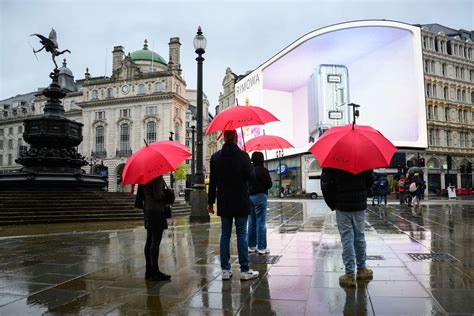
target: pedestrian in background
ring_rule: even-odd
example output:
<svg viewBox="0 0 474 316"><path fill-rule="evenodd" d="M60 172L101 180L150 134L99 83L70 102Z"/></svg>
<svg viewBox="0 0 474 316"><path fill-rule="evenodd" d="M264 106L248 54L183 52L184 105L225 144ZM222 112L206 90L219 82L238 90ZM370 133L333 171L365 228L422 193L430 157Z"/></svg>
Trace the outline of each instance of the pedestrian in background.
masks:
<svg viewBox="0 0 474 316"><path fill-rule="evenodd" d="M388 185L388 181L385 174L383 174L380 178L378 182L378 204L380 205L382 202L383 201L386 206L387 204Z"/></svg>
<svg viewBox="0 0 474 316"><path fill-rule="evenodd" d="M266 229L266 218L268 201L268 191L272 186L272 181L268 171L264 166L264 157L263 153L255 151L252 155L251 159L255 175L255 179L251 181L249 187L251 211L248 220L248 244L250 253L258 252L260 254L267 254L271 251L267 248Z"/></svg>
<svg viewBox="0 0 474 316"><path fill-rule="evenodd" d="M404 197L406 189L405 187L406 185L406 179L404 175L401 175L399 180L398 181L398 188L400 205L403 205L404 203Z"/></svg>
<svg viewBox="0 0 474 316"><path fill-rule="evenodd" d="M378 206L380 204L379 193L379 180L376 176L371 186L372 198L372 205L375 205L375 201L377 201Z"/></svg>
<svg viewBox="0 0 474 316"><path fill-rule="evenodd" d="M237 134L235 130L224 132L224 144L222 149L212 155L210 162L210 176L208 198L208 212L214 215L214 205L217 197L217 215L221 217L220 257L223 280L229 280L232 276L230 261L230 240L233 221L235 221L237 240L238 255L241 272L241 280L247 280L256 278L260 275L258 271L254 271L249 268L249 260L247 234L247 222L250 211L250 204L248 183L254 180L255 176L248 154L242 151L237 145Z"/></svg>
<svg viewBox="0 0 474 316"><path fill-rule="evenodd" d="M365 215L365 211L367 207L367 190L374 184L374 179L372 170L362 172L355 175L346 171L330 168L323 168L321 175L321 186L324 199L331 210L336 211L336 220L341 239L342 247L342 258L345 268L345 274L339 277L339 282L341 286L348 286L352 287L356 286L356 266L357 268L357 279L364 280L372 279L373 275L372 270L366 267Z"/></svg>
<svg viewBox="0 0 474 316"><path fill-rule="evenodd" d="M144 210L144 225L147 232L147 236L144 251L146 262L145 280L160 281L170 280L171 276L160 271L159 266L159 250L164 229L168 228L167 221L165 215L165 204L163 200L165 184L163 176L158 176L144 185L139 185L138 187L135 206Z"/></svg>

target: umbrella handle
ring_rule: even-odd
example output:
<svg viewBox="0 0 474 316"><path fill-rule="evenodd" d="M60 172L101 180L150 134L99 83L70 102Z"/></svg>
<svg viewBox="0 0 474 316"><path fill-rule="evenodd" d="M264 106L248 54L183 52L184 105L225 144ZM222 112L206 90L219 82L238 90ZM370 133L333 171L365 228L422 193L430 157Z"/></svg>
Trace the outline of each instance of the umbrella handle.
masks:
<svg viewBox="0 0 474 316"><path fill-rule="evenodd" d="M143 139L147 147L148 147L148 143L147 143L146 139Z"/></svg>
<svg viewBox="0 0 474 316"><path fill-rule="evenodd" d="M241 126L242 140L243 138L244 151L246 151L245 141L244 136L243 128Z"/></svg>

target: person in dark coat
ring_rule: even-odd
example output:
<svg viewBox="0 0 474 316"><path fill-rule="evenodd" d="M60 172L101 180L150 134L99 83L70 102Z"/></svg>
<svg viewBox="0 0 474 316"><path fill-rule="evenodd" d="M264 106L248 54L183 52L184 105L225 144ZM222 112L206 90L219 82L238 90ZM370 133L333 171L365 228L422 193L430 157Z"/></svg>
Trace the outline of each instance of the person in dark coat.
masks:
<svg viewBox="0 0 474 316"><path fill-rule="evenodd" d="M168 226L164 211L165 205L163 201L163 192L165 185L163 176L158 176L144 185L139 185L136 198L136 207L144 209L144 223L147 233L147 237L144 249L146 264L145 280L157 281L170 280L172 276L162 273L159 269L159 250L163 232Z"/></svg>
<svg viewBox="0 0 474 316"><path fill-rule="evenodd" d="M367 190L372 186L374 179L372 170L362 172L355 175L346 171L332 168L323 168L321 176L321 187L324 199L331 210L336 211L336 220L341 239L342 247L342 257L345 268L345 274L338 279L341 286L356 286L355 279L355 269L357 265L357 279L372 279L373 274L372 270L366 267L366 244L364 230L365 232L365 211L367 207Z"/></svg>
<svg viewBox="0 0 474 316"><path fill-rule="evenodd" d="M388 184L388 181L385 174L384 174L380 177L378 185L378 202L379 206L384 200L384 204L387 205Z"/></svg>
<svg viewBox="0 0 474 316"><path fill-rule="evenodd" d="M217 196L217 215L221 217L220 256L223 280L229 280L232 276L230 261L230 239L232 230L232 226L234 219L236 229L238 254L241 271L241 280L246 280L257 278L259 273L249 268L249 261L247 237L247 220L250 213L250 205L248 183L255 178L252 166L248 154L242 151L237 145L237 134L235 130L224 132L224 144L221 150L212 155L210 162L210 176L208 196L208 212L214 215L214 205Z"/></svg>
<svg viewBox="0 0 474 316"><path fill-rule="evenodd" d="M248 221L248 240L249 252L258 252L260 254L267 254L271 251L267 248L266 229L266 222L268 191L272 186L272 181L268 171L264 166L264 157L263 153L255 151L252 155L251 162L252 160L255 176L255 180L250 182L249 188L251 212Z"/></svg>

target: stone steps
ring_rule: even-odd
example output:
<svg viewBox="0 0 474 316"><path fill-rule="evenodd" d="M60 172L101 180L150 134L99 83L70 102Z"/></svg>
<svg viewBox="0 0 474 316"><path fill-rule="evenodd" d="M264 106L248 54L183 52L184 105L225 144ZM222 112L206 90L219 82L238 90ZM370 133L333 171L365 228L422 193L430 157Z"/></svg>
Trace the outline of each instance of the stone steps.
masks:
<svg viewBox="0 0 474 316"><path fill-rule="evenodd" d="M94 221L131 220L143 220L143 211L134 208L135 198L127 193L113 192L87 192L65 191L58 192L44 191L0 191L0 225L28 224L39 223L62 223ZM173 216L178 216L189 215L190 211L190 207L183 203L184 201L179 200L172 206Z"/></svg>

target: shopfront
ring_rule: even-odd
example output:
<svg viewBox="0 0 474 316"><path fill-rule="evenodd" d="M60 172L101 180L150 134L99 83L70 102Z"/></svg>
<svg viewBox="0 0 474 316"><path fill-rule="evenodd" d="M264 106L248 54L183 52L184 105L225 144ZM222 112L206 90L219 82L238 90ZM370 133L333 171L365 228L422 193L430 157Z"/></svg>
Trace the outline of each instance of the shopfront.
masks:
<svg viewBox="0 0 474 316"><path fill-rule="evenodd" d="M278 196L280 185L280 179L281 181L281 186L284 190L284 195L290 195L300 193L302 189L301 172L301 155L289 157L282 157L280 160L280 168L278 168L279 162L278 160L272 160L268 162L268 168L273 184L272 188L268 191L270 196Z"/></svg>

